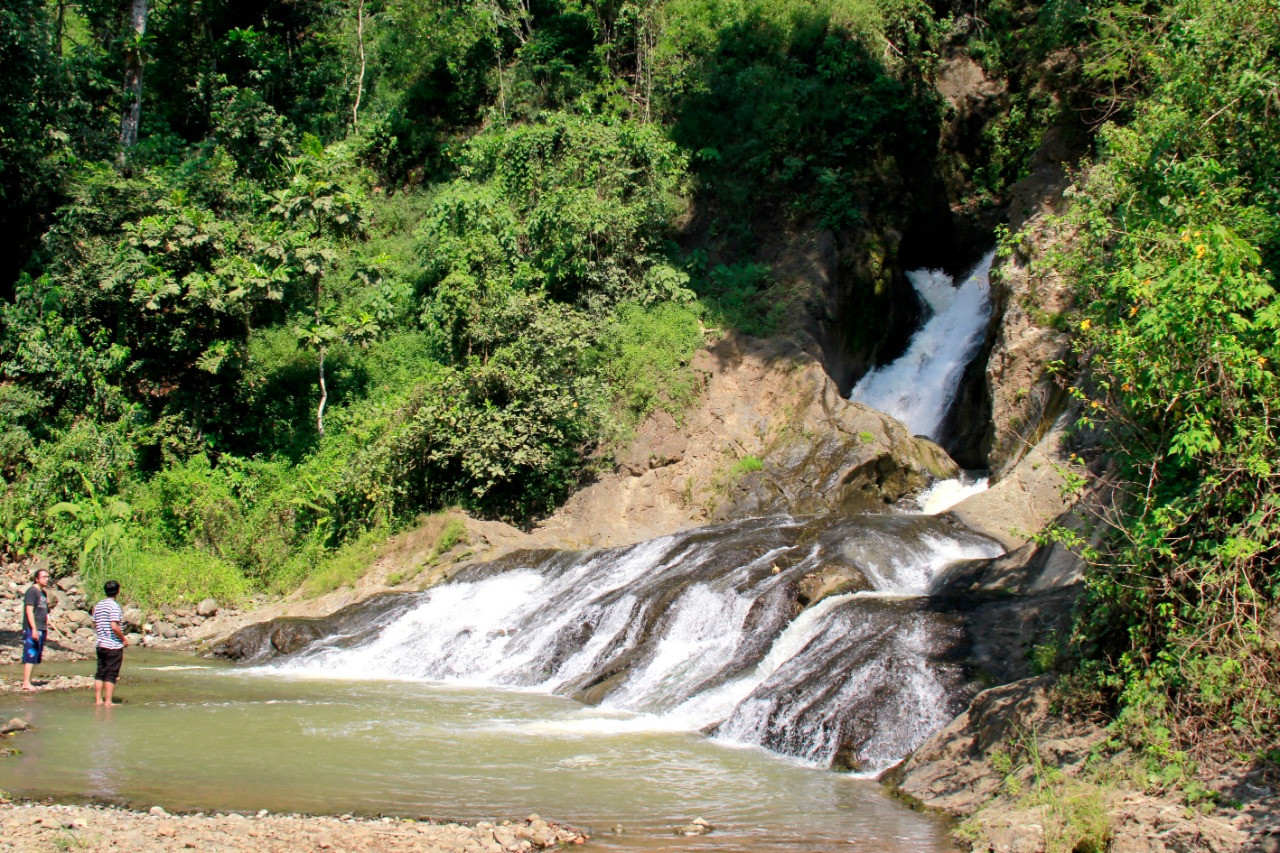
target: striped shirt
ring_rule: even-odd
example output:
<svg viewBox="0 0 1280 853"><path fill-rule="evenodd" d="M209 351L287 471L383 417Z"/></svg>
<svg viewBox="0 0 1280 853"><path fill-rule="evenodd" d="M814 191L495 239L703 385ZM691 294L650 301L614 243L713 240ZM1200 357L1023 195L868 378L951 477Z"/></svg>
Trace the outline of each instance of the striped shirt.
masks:
<svg viewBox="0 0 1280 853"><path fill-rule="evenodd" d="M123 644L111 629L112 622L121 623L123 631L123 615L121 606L112 598L105 598L96 604L92 612L97 646L101 648L112 649L123 649Z"/></svg>

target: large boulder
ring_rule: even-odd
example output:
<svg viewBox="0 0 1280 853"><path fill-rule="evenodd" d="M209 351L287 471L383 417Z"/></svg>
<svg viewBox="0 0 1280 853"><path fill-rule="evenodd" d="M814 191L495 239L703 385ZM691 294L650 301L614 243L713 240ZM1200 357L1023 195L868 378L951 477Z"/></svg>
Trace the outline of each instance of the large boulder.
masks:
<svg viewBox="0 0 1280 853"><path fill-rule="evenodd" d="M251 663L258 663L299 651L322 637L340 636L344 643L354 643L368 636L408 607L412 597L401 592L371 597L323 618L289 617L248 625L212 645L207 652L215 656Z"/></svg>
<svg viewBox="0 0 1280 853"><path fill-rule="evenodd" d="M1082 762L1105 734L1083 722L1074 724L1057 720L1051 713L1052 676L1040 676L994 687L979 693L965 712L915 750L913 754L885 777L897 791L926 806L959 818L973 814L1000 791L1007 773L991 763L994 752L1005 752L1019 739L1042 733L1037 743L1042 758L1053 766L1071 766Z"/></svg>
<svg viewBox="0 0 1280 853"><path fill-rule="evenodd" d="M955 476L958 468L936 444L913 436L894 419L847 400L814 355L790 339L763 341L733 334L696 355L692 367L705 378L704 390L695 407L677 419L659 411L642 424L632 445L620 455L618 468L572 496L565 506L535 531L539 541L570 547L612 546L632 543L706 523L771 513L810 514L831 511L862 511L884 507L919 489L934 479Z"/></svg>

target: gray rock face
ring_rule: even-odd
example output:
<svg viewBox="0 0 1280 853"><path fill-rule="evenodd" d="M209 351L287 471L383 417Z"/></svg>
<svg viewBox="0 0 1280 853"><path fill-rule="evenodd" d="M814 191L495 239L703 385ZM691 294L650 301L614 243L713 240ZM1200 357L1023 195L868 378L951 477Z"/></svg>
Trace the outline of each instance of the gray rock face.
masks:
<svg viewBox="0 0 1280 853"><path fill-rule="evenodd" d="M1029 206L1032 212L1026 223L1028 237L993 275L993 317L997 318L986 368L985 384L990 401L991 429L989 439L988 466L997 478L1003 476L1043 437L1068 402L1065 391L1047 370L1048 364L1069 354L1071 337L1066 329L1067 313L1075 302L1070 285L1054 268L1040 262L1044 255L1070 236L1059 232L1045 218L1061 206L1062 192L1070 183L1064 173L1037 185L1040 198Z"/></svg>
<svg viewBox="0 0 1280 853"><path fill-rule="evenodd" d="M977 695L968 709L926 742L886 778L896 789L927 806L957 817L969 816L997 793L1005 777L993 768L988 760L991 750L1004 747L1021 733L1036 731L1049 715L1051 677L1041 676L985 690ZM1092 744L1072 741L1056 744L1041 743L1041 747L1070 762L1084 760Z"/></svg>
<svg viewBox="0 0 1280 853"><path fill-rule="evenodd" d="M295 617L278 619L246 626L214 645L207 651L216 656L253 663L266 661L278 656L291 654L304 648L319 638L333 634L347 635L347 642L357 642L380 628L382 622L370 622L371 614L380 613L393 614L411 605L415 597L408 593L391 593L372 597L326 617L316 618Z"/></svg>
<svg viewBox="0 0 1280 853"><path fill-rule="evenodd" d="M74 625L80 625L87 624L92 622L92 617L90 613L82 610L69 610L64 614L64 618L70 623Z"/></svg>
<svg viewBox="0 0 1280 853"><path fill-rule="evenodd" d="M1007 469L1004 477L991 488L965 500L948 511L952 517L969 527L999 540L1006 548L1015 549L1025 544L1029 535L1041 530L1046 524L1067 512L1077 497L1067 477L1077 466L1070 460L1066 445L1066 431L1069 418L1064 414L1035 447L1025 452L1017 464Z"/></svg>
<svg viewBox="0 0 1280 853"><path fill-rule="evenodd" d="M220 609L217 601L212 598L206 598L197 604L196 612L199 616L207 618L216 615Z"/></svg>
<svg viewBox="0 0 1280 853"><path fill-rule="evenodd" d="M143 623L143 613L139 608L133 607L123 609L123 614L124 626L136 628L141 627Z"/></svg>

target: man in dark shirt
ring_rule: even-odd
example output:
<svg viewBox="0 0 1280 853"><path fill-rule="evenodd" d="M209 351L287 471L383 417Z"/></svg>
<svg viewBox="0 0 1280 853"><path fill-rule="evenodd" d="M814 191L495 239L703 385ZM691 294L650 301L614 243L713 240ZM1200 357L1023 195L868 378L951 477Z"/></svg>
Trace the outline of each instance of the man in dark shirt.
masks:
<svg viewBox="0 0 1280 853"><path fill-rule="evenodd" d="M35 573L34 583L24 594L22 627L23 631L23 678L22 691L32 691L36 689L31 682L31 674L34 665L42 662L42 654L47 635L48 599L45 590L51 579L49 571L42 568Z"/></svg>

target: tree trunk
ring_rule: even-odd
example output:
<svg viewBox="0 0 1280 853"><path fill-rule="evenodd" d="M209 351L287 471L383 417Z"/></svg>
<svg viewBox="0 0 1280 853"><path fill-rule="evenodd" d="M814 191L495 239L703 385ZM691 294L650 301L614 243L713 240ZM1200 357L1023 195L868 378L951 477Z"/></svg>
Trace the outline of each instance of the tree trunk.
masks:
<svg viewBox="0 0 1280 853"><path fill-rule="evenodd" d="M323 416L327 401L327 393L324 370L325 352L325 348L321 347L319 351L319 373L320 399L317 411L317 425L319 436L324 436Z"/></svg>
<svg viewBox="0 0 1280 853"><path fill-rule="evenodd" d="M58 0L56 5L57 11L55 23L55 28L54 49L55 55L59 58L63 58L63 38L67 0Z"/></svg>
<svg viewBox="0 0 1280 853"><path fill-rule="evenodd" d="M125 152L136 144L140 119L142 92L142 64L141 43L145 33L148 9L147 0L131 0L130 17L131 42L125 49L125 102L122 117L120 143L122 160Z"/></svg>
<svg viewBox="0 0 1280 853"><path fill-rule="evenodd" d="M357 13L357 36L360 68L357 80L357 89L353 109L353 131L358 133L358 112L362 97L363 83L366 71L366 61L363 35L364 19L364 0L359 1Z"/></svg>

